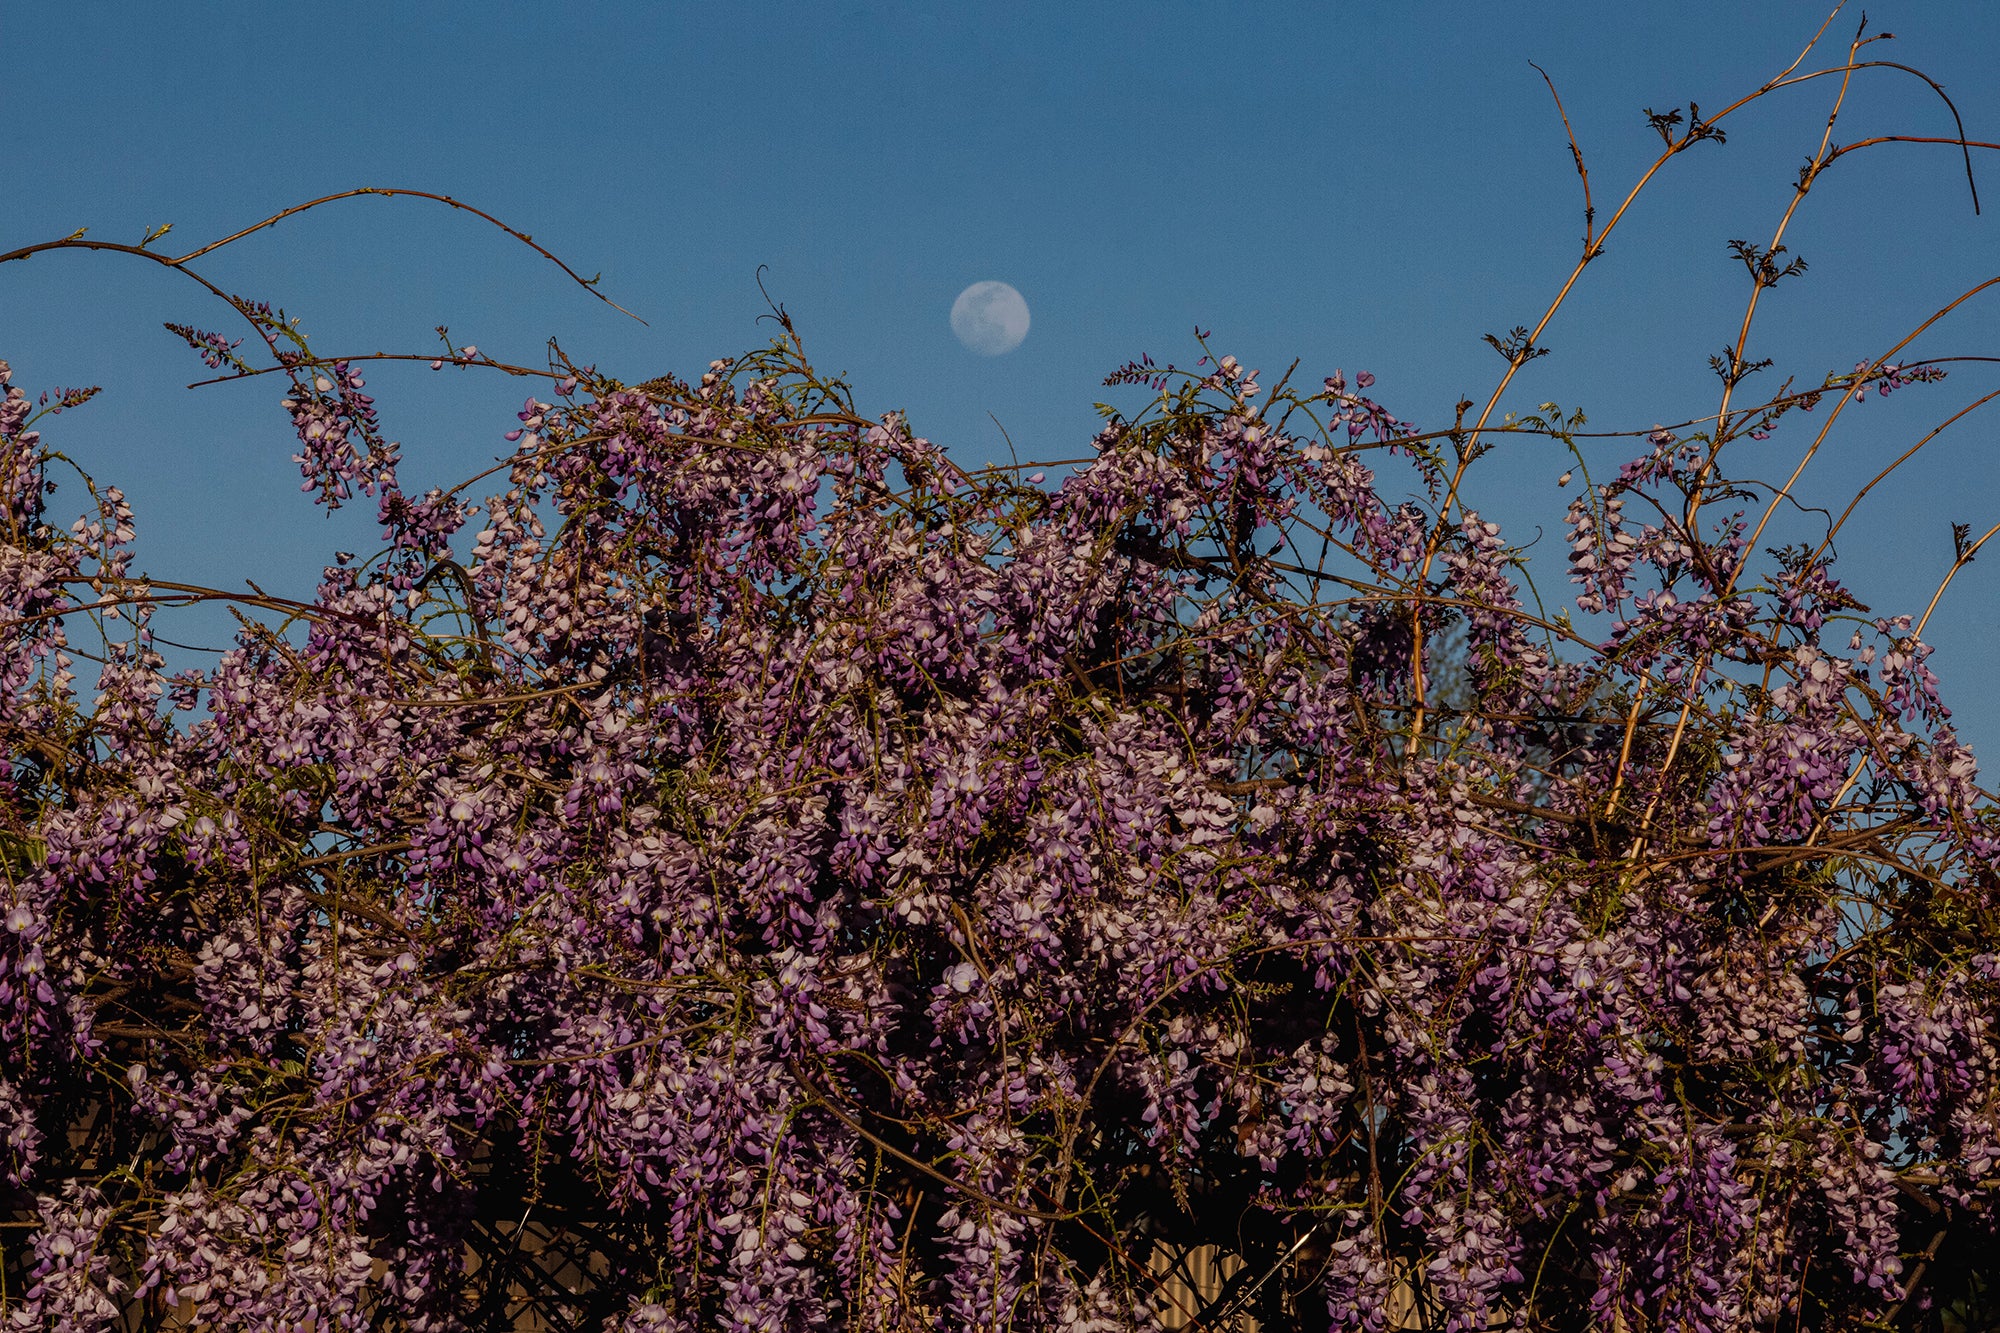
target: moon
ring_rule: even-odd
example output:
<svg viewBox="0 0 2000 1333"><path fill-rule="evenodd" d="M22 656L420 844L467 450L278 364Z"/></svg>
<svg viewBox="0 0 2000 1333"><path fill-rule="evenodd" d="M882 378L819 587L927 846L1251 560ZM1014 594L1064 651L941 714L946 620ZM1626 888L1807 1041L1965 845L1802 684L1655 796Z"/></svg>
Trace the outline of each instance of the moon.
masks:
<svg viewBox="0 0 2000 1333"><path fill-rule="evenodd" d="M962 344L971 351L984 356L998 356L1014 350L1025 339L1030 327L1030 310L1018 290L1004 282L988 280L974 283L963 290L953 303L950 315L951 327Z"/></svg>

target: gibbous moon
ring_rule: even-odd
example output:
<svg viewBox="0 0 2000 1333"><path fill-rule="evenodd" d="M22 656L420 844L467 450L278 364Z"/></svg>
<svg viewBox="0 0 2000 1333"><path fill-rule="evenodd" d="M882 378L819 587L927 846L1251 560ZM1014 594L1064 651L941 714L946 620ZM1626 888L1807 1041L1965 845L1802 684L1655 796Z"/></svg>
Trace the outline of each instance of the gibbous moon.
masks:
<svg viewBox="0 0 2000 1333"><path fill-rule="evenodd" d="M954 333L966 348L981 355L996 356L1012 351L1020 345L1030 329L1030 314L1026 302L1014 287L1000 281L983 281L972 284L959 294L951 308L950 321Z"/></svg>

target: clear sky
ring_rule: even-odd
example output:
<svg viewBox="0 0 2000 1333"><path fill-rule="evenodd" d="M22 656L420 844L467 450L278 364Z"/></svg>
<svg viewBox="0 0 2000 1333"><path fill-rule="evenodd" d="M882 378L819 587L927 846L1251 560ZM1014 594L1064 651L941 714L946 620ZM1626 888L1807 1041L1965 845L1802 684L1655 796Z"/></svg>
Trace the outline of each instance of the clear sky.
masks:
<svg viewBox="0 0 2000 1333"><path fill-rule="evenodd" d="M0 251L75 231L126 242L171 221L166 250L210 240L305 198L355 186L408 186L456 195L531 233L649 323L627 321L483 222L414 200L347 200L209 257L201 271L225 288L298 313L320 353L432 350L435 324L500 359L538 365L546 338L632 382L763 344L758 267L823 369L850 374L864 412L898 408L968 465L1005 457L1003 425L1022 459L1082 453L1106 372L1138 353L1192 363L1194 325L1272 380L1296 356L1307 385L1340 367L1377 373L1376 394L1400 415L1436 427L1460 396L1483 400L1503 365L1480 335L1534 322L1567 275L1581 239L1581 196L1562 127L1533 59L1556 81L1607 214L1658 149L1641 108L1720 107L1787 66L1827 13L1822 3L1472 2L855 4L483 3L454 5L15 4L0 15L8 186L0 211ZM45 425L49 437L137 505L141 568L162 577L306 593L330 550L360 541L363 525L321 518L299 495L277 379L185 390L207 373L161 322L228 329L230 315L192 284L129 259L68 253L0 266L0 351L27 388L101 383L103 398ZM1825 80L1775 97L1729 122L1729 140L1677 158L1613 236L1505 406L1581 406L1595 426L1641 427L1712 411L1719 391L1706 359L1734 337L1749 283L1726 242L1768 239L1824 123L1835 84ZM1750 352L1806 383L1874 357L1963 290L2000 272L2000 153L1976 160L1988 212L1976 218L1953 149L1895 144L1847 157L1816 186L1788 237L1810 272L1770 292ZM1873 495L1848 532L1842 571L1879 612L1920 611L1950 559L1949 522L2000 522L1994 417L1974 414ZM502 454L521 382L419 366L368 371L410 485L452 484ZM1889 0L1869 8L1870 29L1898 35L1868 52L1925 69L1955 98L1973 139L2000 140L2000 9L1987 0ZM1881 463L2000 379L1995 367L1965 365L1947 381L1849 412L1803 487L1808 502L1839 508ZM2000 548L1961 575L1930 636L1966 732L1988 757L2000 753L2000 718L1987 683L2000 642ZM1544 593L1561 595L1559 445L1511 439L1475 473L1476 501L1533 548ZM1952 133L1945 107L1913 77L1876 70L1854 88L1835 139ZM1032 331L1007 355L975 356L951 336L953 297L983 279L1011 283L1032 308ZM1917 345L1933 355L2000 355L2000 291L1976 300ZM1739 471L1781 479L1807 438L1791 429L1739 456ZM1849 7L1809 64L1837 64L1861 11Z"/></svg>

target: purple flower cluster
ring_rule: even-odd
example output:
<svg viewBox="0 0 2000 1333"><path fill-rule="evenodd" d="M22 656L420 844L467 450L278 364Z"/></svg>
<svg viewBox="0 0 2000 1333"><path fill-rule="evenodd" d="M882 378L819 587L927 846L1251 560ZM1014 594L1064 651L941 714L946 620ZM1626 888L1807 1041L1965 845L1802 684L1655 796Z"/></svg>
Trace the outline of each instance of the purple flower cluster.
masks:
<svg viewBox="0 0 2000 1333"><path fill-rule="evenodd" d="M130 573L132 513L110 487L71 529L45 521L44 452L19 389L0 408L1 721L13 765L0 796L0 1203L8 1212L5 1313L13 1326L476 1329L534 1310L573 1327L1139 1329L1164 1317L1156 1257L1218 1246L1249 1275L1224 1298L1270 1325L1516 1327L1841 1327L1927 1300L1914 1255L1992 1245L2000 1136L1995 824L1907 618L1826 639L1850 605L1818 556L1752 566L1736 516L1698 532L1675 520L1708 463L1669 435L1570 510L1577 610L1619 618L1600 645L1530 613L1502 526L1443 496L1448 469L1400 422L1334 375L1313 398L1268 395L1233 357L1172 393L1149 360L1128 373L1160 394L1054 486L960 468L898 416L866 417L788 345L636 388L591 375L519 410L502 482L480 504L405 495L359 374L300 358L286 404L318 502L377 495L386 554L332 563L296 635L249 627L214 668L170 676L150 642L151 596ZM1431 503L1386 496L1367 450L1415 461ZM88 623L105 644L95 697L77 693L69 635Z"/></svg>

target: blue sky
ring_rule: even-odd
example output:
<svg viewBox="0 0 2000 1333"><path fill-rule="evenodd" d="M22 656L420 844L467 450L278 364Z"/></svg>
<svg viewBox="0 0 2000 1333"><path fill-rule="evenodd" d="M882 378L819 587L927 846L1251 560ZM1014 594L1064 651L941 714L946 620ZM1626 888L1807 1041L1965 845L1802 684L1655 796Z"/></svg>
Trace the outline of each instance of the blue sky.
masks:
<svg viewBox="0 0 2000 1333"><path fill-rule="evenodd" d="M817 364L850 375L865 411L899 410L968 465L1005 457L1002 425L1023 459L1081 453L1106 372L1133 355L1192 362L1194 325L1271 379L1296 356L1308 385L1338 367L1377 373L1376 393L1398 414L1435 427L1461 396L1483 400L1503 365L1480 336L1535 322L1573 263L1582 229L1578 180L1536 60L1557 83L1607 213L1657 150L1640 108L1720 107L1786 66L1826 15L1819 4L1351 3L1299 4L515 4L14 6L0 24L11 67L0 92L10 154L0 251L75 231L127 242L163 222L189 247L313 196L360 185L417 187L462 197L532 234L649 322L625 320L484 223L412 200L347 200L209 257L207 277L299 315L320 352L430 351L438 323L499 359L537 364L547 338L626 380L685 373L768 340L756 275L796 319ZM322 518L300 498L276 380L186 390L207 373L161 322L227 328L227 314L189 282L118 257L58 254L0 267L0 349L25 387L101 383L101 399L47 425L50 439L135 500L142 567L157 576L305 593L332 548L357 545L365 525ZM1769 99L1667 169L1616 232L1504 406L1581 406L1594 426L1641 427L1713 410L1718 388L1706 361L1733 336L1749 286L1727 240L1767 240L1827 116L1832 82ZM1897 144L1847 157L1816 186L1788 238L1811 271L1769 293L1750 353L1807 382L1877 355L1962 290L2000 271L2000 153L1978 162L1988 214L1976 218L1952 150ZM2000 521L1993 419L1975 414L1874 494L1850 530L1841 570L1878 611L1920 610L1950 559L1949 523ZM524 387L499 377L412 367L369 371L409 484L450 484L498 457ZM1869 9L1870 29L1898 34L1870 53L1925 69L1954 95L1973 139L2000 140L2000 12L1986 0L1892 0ZM1929 426L1995 386L1995 368L1966 365L1945 382L1849 412L1801 490L1832 508ZM1929 636L1969 737L2000 754L2000 728L1984 684L2000 641L2000 549L1962 574ZM1512 439L1479 466L1476 502L1533 548L1545 594L1561 592L1559 447ZM1951 133L1945 108L1914 78L1878 70L1855 87L1836 136ZM952 339L947 312L961 288L991 278L1017 286L1033 309L1033 331L1014 353L980 358ZM1935 355L2000 353L2000 295L1985 296L1917 345ZM1782 478L1806 440L1790 430L1738 458L1743 473ZM1836 63L1861 11L1847 10L1812 63Z"/></svg>

